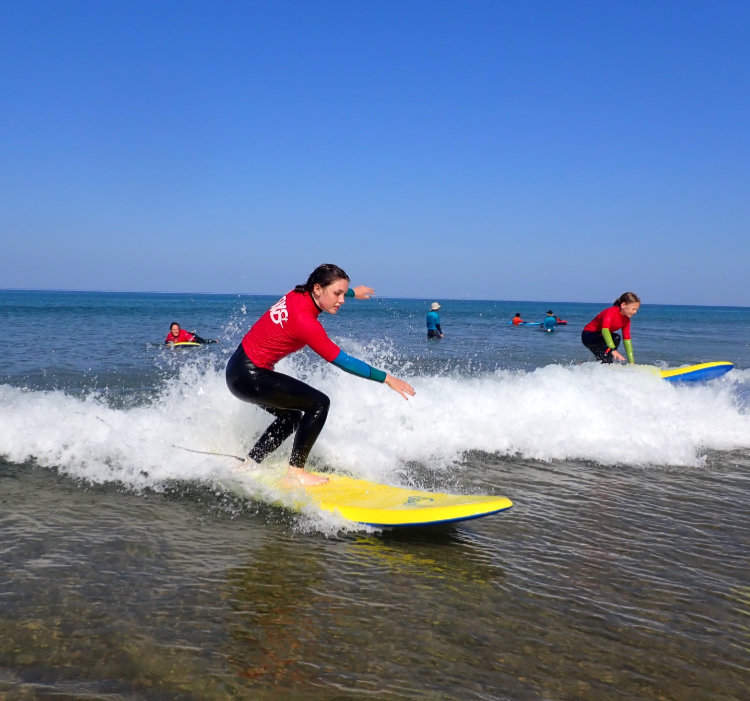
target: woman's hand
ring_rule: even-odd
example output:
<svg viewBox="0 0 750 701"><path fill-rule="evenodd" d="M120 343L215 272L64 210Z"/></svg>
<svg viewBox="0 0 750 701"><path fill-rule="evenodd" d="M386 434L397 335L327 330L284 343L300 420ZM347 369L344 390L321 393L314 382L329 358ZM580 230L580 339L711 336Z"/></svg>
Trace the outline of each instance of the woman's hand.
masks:
<svg viewBox="0 0 750 701"><path fill-rule="evenodd" d="M384 382L392 389L408 400L409 396L415 396L415 391L411 385L404 381L389 374L387 374Z"/></svg>
<svg viewBox="0 0 750 701"><path fill-rule="evenodd" d="M620 362L626 362L626 358L620 353L616 350L612 350L611 353L614 358Z"/></svg>
<svg viewBox="0 0 750 701"><path fill-rule="evenodd" d="M373 288L364 285L360 285L353 288L354 294L355 299L370 299L375 293Z"/></svg>

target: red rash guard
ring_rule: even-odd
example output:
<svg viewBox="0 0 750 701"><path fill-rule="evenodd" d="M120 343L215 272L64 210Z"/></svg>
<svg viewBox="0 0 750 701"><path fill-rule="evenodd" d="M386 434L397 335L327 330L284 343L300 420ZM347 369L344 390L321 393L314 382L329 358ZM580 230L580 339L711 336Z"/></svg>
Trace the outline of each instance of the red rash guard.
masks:
<svg viewBox="0 0 750 701"><path fill-rule="evenodd" d="M176 338L170 331L165 339L165 343L172 343L193 342L195 338L193 334L189 332L184 329L180 329L178 336Z"/></svg>
<svg viewBox="0 0 750 701"><path fill-rule="evenodd" d="M329 363L339 355L340 348L330 340L318 319L320 312L309 293L300 293L290 291L260 317L243 338L241 344L248 358L258 367L273 370L277 362L288 355L307 345Z"/></svg>
<svg viewBox="0 0 750 701"><path fill-rule="evenodd" d="M594 332L601 332L603 328L607 328L612 332L622 329L622 335L624 340L631 339L630 332L630 318L620 313L620 309L616 305L603 310L590 322L584 327L583 331Z"/></svg>

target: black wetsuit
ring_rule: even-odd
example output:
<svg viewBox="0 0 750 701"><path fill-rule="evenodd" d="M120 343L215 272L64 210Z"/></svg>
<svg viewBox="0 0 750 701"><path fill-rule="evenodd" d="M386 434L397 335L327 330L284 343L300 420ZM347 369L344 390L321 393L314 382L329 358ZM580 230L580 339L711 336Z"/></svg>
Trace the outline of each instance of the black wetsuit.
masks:
<svg viewBox="0 0 750 701"><path fill-rule="evenodd" d="M289 465L304 468L308 456L325 423L330 405L328 396L299 380L281 373L256 366L247 356L241 344L230 359L226 369L226 381L231 392L240 399L260 406L276 418L261 436L249 453L249 457L258 463L282 444L284 440L296 431Z"/></svg>
<svg viewBox="0 0 750 701"><path fill-rule="evenodd" d="M611 363L614 361L611 350L607 345L601 332L583 330L581 337L582 343L592 352L596 359L603 363ZM620 335L612 332L611 336L616 350L619 346L621 339Z"/></svg>

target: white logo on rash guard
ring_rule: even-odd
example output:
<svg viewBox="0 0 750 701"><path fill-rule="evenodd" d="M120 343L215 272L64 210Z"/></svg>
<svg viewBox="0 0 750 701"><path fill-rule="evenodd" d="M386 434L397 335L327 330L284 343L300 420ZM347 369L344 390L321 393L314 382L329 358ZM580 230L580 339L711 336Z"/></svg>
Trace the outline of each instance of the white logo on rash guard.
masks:
<svg viewBox="0 0 750 701"><path fill-rule="evenodd" d="M271 319L274 323L280 325L283 329L283 325L288 319L289 314L286 305L286 296L284 296L275 304L269 310Z"/></svg>

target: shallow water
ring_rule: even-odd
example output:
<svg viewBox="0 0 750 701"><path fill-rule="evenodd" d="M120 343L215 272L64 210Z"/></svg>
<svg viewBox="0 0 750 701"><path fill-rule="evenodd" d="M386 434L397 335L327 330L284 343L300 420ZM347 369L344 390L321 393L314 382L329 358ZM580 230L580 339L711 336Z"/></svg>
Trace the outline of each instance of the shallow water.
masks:
<svg viewBox="0 0 750 701"><path fill-rule="evenodd" d="M202 321L197 330L222 341L189 357L162 350L163 325L187 312L164 310L162 296L138 296L137 302L95 295L55 314L61 329L78 328L78 343L28 351L39 311L14 316L16 341L7 355L0 400L0 694L8 698L257 699L744 699L750 682L749 467L747 340L735 329L717 328L720 350L714 350L696 309L691 360L674 360L651 325L675 326L687 312L681 308L644 308L634 323L635 352L657 364L732 359L739 366L724 378L696 387L671 386L650 376L585 363L574 328L550 336L502 327L506 303L468 303L465 317L442 309L445 332L466 339L478 314L485 314L486 343L429 345L421 337L421 303L389 300L365 309L369 318L345 317L325 322L333 337L371 362L395 363L417 388L418 397L408 404L385 388L337 373L309 356L286 366L333 397L332 414L312 458L317 467L343 466L357 476L445 490L507 494L516 504L511 511L453 526L379 532L274 507L226 488L231 459L178 451L174 443L241 455L267 419L227 394L220 372L242 332L241 321L268 300L175 298ZM94 344L108 320L131 337L127 345ZM374 338L371 329L388 327L390 338ZM155 328L149 336L139 331L139 317ZM727 310L733 327L746 310ZM509 302L507 318L524 308ZM44 295L29 306L49 307ZM591 311L572 306L571 318Z"/></svg>
<svg viewBox="0 0 750 701"><path fill-rule="evenodd" d="M105 693L125 698L277 698L312 694L313 698L599 698L741 699L748 680L750 593L748 586L746 513L731 496L747 489L747 461L738 469L616 471L586 464L551 465L472 455L468 465L481 465L487 482L474 475L473 486L488 490L499 481L515 496L516 508L506 515L445 528L327 536L300 531L285 511L236 500L190 484L161 493L134 494L112 487L88 487L31 466L3 466L2 529L4 535L0 665L4 690L54 690L78 699Z"/></svg>

